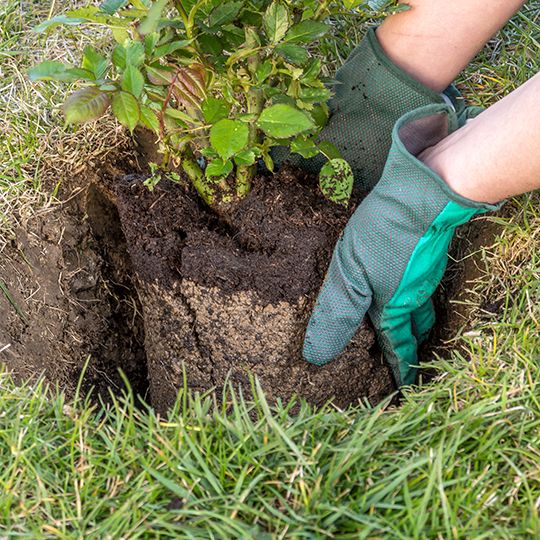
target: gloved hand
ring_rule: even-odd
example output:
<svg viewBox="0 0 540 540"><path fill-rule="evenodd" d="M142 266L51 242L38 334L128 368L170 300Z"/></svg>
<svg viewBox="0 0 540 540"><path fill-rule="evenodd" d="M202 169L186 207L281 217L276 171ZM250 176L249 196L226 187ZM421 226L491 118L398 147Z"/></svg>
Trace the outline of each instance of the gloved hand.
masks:
<svg viewBox="0 0 540 540"><path fill-rule="evenodd" d="M374 28L370 29L365 37L341 68L336 72L333 98L329 102L330 118L319 139L334 144L353 169L356 188L366 192L371 190L379 180L391 145L391 133L396 121L407 112L425 105L452 103L459 117L466 107L457 90L452 85L442 94L437 93L417 81L392 62L386 55L378 42ZM284 146L273 150L272 157L278 166L285 163L295 166L317 175L327 159L322 154L310 159L304 159L298 154L291 154Z"/></svg>
<svg viewBox="0 0 540 540"><path fill-rule="evenodd" d="M332 360L343 350L354 335L367 312L371 320L384 354L392 369L398 386L414 383L417 363L417 344L425 340L436 319L431 298L443 275L447 262L447 252L456 227L466 222L477 214L496 209L500 206L471 201L457 194L434 172L415 157L425 149L435 144L459 127L459 118L448 105L430 105L408 113L397 122L392 133L392 146L381 180L357 209L339 240L326 278L307 329L304 346L304 357L311 363L322 365Z"/></svg>

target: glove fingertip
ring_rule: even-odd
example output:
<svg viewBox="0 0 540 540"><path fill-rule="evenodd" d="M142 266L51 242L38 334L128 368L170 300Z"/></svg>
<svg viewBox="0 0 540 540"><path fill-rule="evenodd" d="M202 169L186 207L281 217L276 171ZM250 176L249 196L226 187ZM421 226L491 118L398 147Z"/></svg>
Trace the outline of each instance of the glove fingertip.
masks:
<svg viewBox="0 0 540 540"><path fill-rule="evenodd" d="M309 324L305 335L303 351L303 356L306 361L317 366L322 366L328 364L337 357L343 348L342 344L337 345L335 337L329 331L331 325L318 324L316 315L314 315Z"/></svg>
<svg viewBox="0 0 540 540"><path fill-rule="evenodd" d="M320 350L306 337L304 342L303 355L304 359L309 363L318 366L323 366L327 364L333 360L333 357L328 357L327 355L321 354Z"/></svg>

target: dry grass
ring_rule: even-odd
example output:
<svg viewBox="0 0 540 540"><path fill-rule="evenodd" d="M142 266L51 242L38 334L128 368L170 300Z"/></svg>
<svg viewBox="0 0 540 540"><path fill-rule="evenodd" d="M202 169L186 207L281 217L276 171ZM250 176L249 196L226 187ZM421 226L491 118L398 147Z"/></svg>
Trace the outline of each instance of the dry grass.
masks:
<svg viewBox="0 0 540 540"><path fill-rule="evenodd" d="M27 68L45 59L77 63L85 43L107 43L107 34L95 27L85 31L65 29L45 36L34 34L29 30L38 23L62 11L88 5L87 0L25 2L18 0L4 0L0 13L0 253L8 239L13 225L45 210L59 198L69 197L69 179L75 175L83 175L87 168L100 163L112 150L129 148L129 138L112 117L108 117L78 128L64 127L61 106L66 90L65 85L30 83L26 76ZM515 18L498 37L493 39L461 78L460 86L469 98L476 103L486 105L505 95L538 69L538 50L540 38L540 2L534 1L527 4L522 13ZM340 44L342 51L328 43L328 58L343 57L360 35L358 20L349 25L343 23L339 39L334 42Z"/></svg>
<svg viewBox="0 0 540 540"><path fill-rule="evenodd" d="M508 94L540 70L540 1L534 0L527 2L520 12L489 42L461 76L459 81L459 85L469 101L474 104L482 106L488 106Z"/></svg>
<svg viewBox="0 0 540 540"><path fill-rule="evenodd" d="M30 31L34 25L61 10L78 7L88 2L25 2L7 0L0 12L0 253L5 246L16 223L25 221L38 212L43 212L56 201L70 196L70 177L83 175L89 167L98 166L111 152L129 148L129 136L110 116L78 128L64 127L61 106L67 87L54 84L31 84L26 75L27 69L46 58L77 63L80 52L86 43L104 38L93 29L91 35L71 32L57 32L47 36L36 35Z"/></svg>

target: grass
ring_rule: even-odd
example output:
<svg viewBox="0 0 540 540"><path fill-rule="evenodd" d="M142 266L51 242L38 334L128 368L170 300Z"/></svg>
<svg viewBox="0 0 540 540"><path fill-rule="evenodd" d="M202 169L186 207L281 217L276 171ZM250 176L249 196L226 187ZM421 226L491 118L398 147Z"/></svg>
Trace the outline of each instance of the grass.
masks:
<svg viewBox="0 0 540 540"><path fill-rule="evenodd" d="M501 234L483 256L486 272L474 285L477 301L497 306L496 311L476 308L470 330L458 338L459 346L448 359L435 362L438 377L424 388L408 390L399 409L385 404L373 409L358 407L339 412L329 406L317 412L304 404L297 416L289 415L291 403L269 408L261 392L251 404L229 392L224 403L212 407L212 397L183 394L168 418L157 418L151 410L135 406L131 394L105 408L77 399L68 403L61 393L48 390L43 382L19 386L6 374L0 374L0 538L247 538L536 539L540 533L540 194L532 194L513 200L504 217L490 218L504 225ZM45 42L28 33L28 28L56 9L53 1L23 3L6 0L0 7L0 153L0 239L10 224L51 203L51 189L60 180L79 170L88 159L125 140L113 123L97 124L76 132L64 129L57 109L62 95L57 87L30 86L24 77L25 68L41 58L74 54L59 37ZM486 106L517 86L538 69L540 2L531 2L479 56L458 83L468 97Z"/></svg>
<svg viewBox="0 0 540 540"><path fill-rule="evenodd" d="M503 97L523 83L533 74L537 73L540 69L540 58L538 54L540 47L540 4L538 0L527 2L520 12L506 25L496 37L492 39L460 77L459 85L471 103L483 106L487 106Z"/></svg>
<svg viewBox="0 0 540 540"><path fill-rule="evenodd" d="M0 5L0 253L8 240L13 226L54 203L64 180L84 172L87 165L102 160L110 152L126 144L128 137L112 119L106 118L79 128L64 127L60 107L67 87L53 84L35 86L29 82L26 76L27 69L45 59L77 61L77 56L87 42L99 40L105 37L93 31L92 35L71 33L44 36L31 33L31 28L57 11L85 5L85 1L71 0L60 5L55 1L22 2L18 0L1 0ZM69 198L68 188L61 196Z"/></svg>
<svg viewBox="0 0 540 540"><path fill-rule="evenodd" d="M527 287L506 306L504 320L479 327L475 336L468 339L467 354L457 354L449 361L436 363L441 376L426 389L407 393L401 407L353 408L341 412L328 407L317 412L304 405L297 416L289 416L290 404L270 409L261 393L253 404L229 395L226 401L212 410L212 399L183 393L168 419L157 419L153 412L134 408L131 396L103 410L84 403L66 404L61 394L45 398L44 385L16 387L6 375L0 379L0 462L0 530L14 537L45 538L327 538L537 538L540 534L540 366L540 332L532 330L529 319L540 317L538 302L531 302L529 272L536 273L535 287L540 285L539 269L532 263L519 274ZM526 231L525 217L540 226L540 216L534 212L513 223L507 241Z"/></svg>

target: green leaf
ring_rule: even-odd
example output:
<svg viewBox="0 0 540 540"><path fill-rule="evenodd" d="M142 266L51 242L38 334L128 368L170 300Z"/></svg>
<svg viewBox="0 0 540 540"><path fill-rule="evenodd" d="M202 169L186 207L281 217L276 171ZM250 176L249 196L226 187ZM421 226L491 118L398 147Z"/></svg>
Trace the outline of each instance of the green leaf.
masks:
<svg viewBox="0 0 540 540"><path fill-rule="evenodd" d="M113 95L112 108L114 114L120 122L121 124L125 126L132 132L140 121L140 110L139 105L135 97L129 93L121 90Z"/></svg>
<svg viewBox="0 0 540 540"><path fill-rule="evenodd" d="M109 22L109 17L105 14L101 12L96 6L87 6L65 12L64 15L70 18L80 18L84 19L88 22L93 22L107 25L106 24Z"/></svg>
<svg viewBox="0 0 540 540"><path fill-rule="evenodd" d="M118 27L111 27L111 31L114 39L118 44L123 44L128 38L129 40L129 33L127 29L126 28Z"/></svg>
<svg viewBox="0 0 540 540"><path fill-rule="evenodd" d="M215 150L211 147L209 146L201 149L201 154L205 157L213 160L219 158L219 156Z"/></svg>
<svg viewBox="0 0 540 540"><path fill-rule="evenodd" d="M95 87L89 87L77 91L70 96L65 102L63 106L63 110L66 118L66 122L70 124L77 124L82 123L99 118L105 113L111 102L109 96Z"/></svg>
<svg viewBox="0 0 540 540"><path fill-rule="evenodd" d="M65 25L76 26L82 23L88 22L87 19L79 17L75 18L64 15L59 15L41 23L33 28L33 32L38 33L43 33L50 29L61 25Z"/></svg>
<svg viewBox="0 0 540 540"><path fill-rule="evenodd" d="M288 10L285 6L274 1L266 10L263 20L263 25L264 33L272 44L279 42L286 34L290 26L290 19Z"/></svg>
<svg viewBox="0 0 540 540"><path fill-rule="evenodd" d="M154 110L144 105L140 107L140 123L150 130L157 134L161 133L160 132L160 126L159 121L157 115Z"/></svg>
<svg viewBox="0 0 540 540"><path fill-rule="evenodd" d="M243 2L230 2L223 2L210 13L208 20L208 25L211 27L220 27L232 22L236 18L243 6Z"/></svg>
<svg viewBox="0 0 540 540"><path fill-rule="evenodd" d="M389 0L369 0L367 3L372 10L378 11L383 9L389 2ZM350 3L356 4L351 7L357 7L364 2L359 2L359 0L358 0L351 2L350 0L349 3Z"/></svg>
<svg viewBox="0 0 540 540"><path fill-rule="evenodd" d="M115 47L113 51L112 58L113 64L122 70L126 69L127 65L131 65L138 68L144 62L145 54L144 46L141 42L131 41L124 44L120 44Z"/></svg>
<svg viewBox="0 0 540 540"><path fill-rule="evenodd" d="M230 50L241 47L246 39L245 31L244 29L235 27L234 25L228 25L223 27L221 33L227 49Z"/></svg>
<svg viewBox="0 0 540 540"><path fill-rule="evenodd" d="M274 163L272 158L269 152L268 151L264 151L262 155L262 158L264 163L266 167L270 172L274 172Z"/></svg>
<svg viewBox="0 0 540 540"><path fill-rule="evenodd" d="M173 81L175 76L174 71L170 68L166 67L162 67L158 64L156 67L152 66L147 66L146 70L148 79L151 83L157 86L166 86L170 85Z"/></svg>
<svg viewBox="0 0 540 540"><path fill-rule="evenodd" d="M132 0L131 3L136 9L141 10L147 10L151 5L151 0Z"/></svg>
<svg viewBox="0 0 540 540"><path fill-rule="evenodd" d="M150 34L156 31L163 11L168 3L168 0L156 0L152 5L148 12L147 16L140 24L138 29L141 35L145 35Z"/></svg>
<svg viewBox="0 0 540 540"><path fill-rule="evenodd" d="M243 27L248 26L257 28L261 28L263 23L263 14L257 11L256 7L248 3L241 16L240 19Z"/></svg>
<svg viewBox="0 0 540 540"><path fill-rule="evenodd" d="M257 48L241 48L229 56L227 60L227 65L231 66L235 63L245 59L249 57L256 57L257 53Z"/></svg>
<svg viewBox="0 0 540 540"><path fill-rule="evenodd" d="M177 50L187 48L194 40L180 40L178 41L174 41L170 43L165 44L156 48L153 55L154 58L159 58L171 54Z"/></svg>
<svg viewBox="0 0 540 540"><path fill-rule="evenodd" d="M310 111L310 115L317 127L322 128L328 123L329 115L329 109L327 103L322 103L314 106L314 108Z"/></svg>
<svg viewBox="0 0 540 540"><path fill-rule="evenodd" d="M273 63L267 60L263 62L257 67L256 74L256 78L258 83L262 83L266 81L266 79L270 76L273 71Z"/></svg>
<svg viewBox="0 0 540 540"><path fill-rule="evenodd" d="M106 0L100 4L100 10L112 16L114 13L128 4L128 0Z"/></svg>
<svg viewBox="0 0 540 540"><path fill-rule="evenodd" d="M354 183L354 179L353 172L349 164L344 159L331 159L321 170L319 180L319 186L324 196L328 199L338 204L348 206Z"/></svg>
<svg viewBox="0 0 540 540"><path fill-rule="evenodd" d="M135 67L129 64L124 72L122 80L122 89L132 94L136 97L140 97L143 91L144 87L144 78L141 72Z"/></svg>
<svg viewBox="0 0 540 540"><path fill-rule="evenodd" d="M160 39L160 35L157 31L149 34L144 37L144 47L146 55L151 56L154 52Z"/></svg>
<svg viewBox="0 0 540 540"><path fill-rule="evenodd" d="M315 143L312 139L307 139L300 137L302 138L295 139L291 144L291 151L299 154L303 157L307 159L311 158L319 154L319 149Z"/></svg>
<svg viewBox="0 0 540 540"><path fill-rule="evenodd" d="M330 160L337 159L341 159L341 153L337 147L333 144L327 141L320 141L318 145L320 152L326 156Z"/></svg>
<svg viewBox="0 0 540 540"><path fill-rule="evenodd" d="M272 97L272 104L286 104L294 108L296 108L296 100L292 97L288 95L282 94L277 94L273 96Z"/></svg>
<svg viewBox="0 0 540 540"><path fill-rule="evenodd" d="M189 124L194 124L196 123L195 119L190 116L186 113L178 109L173 109L175 108L167 107L164 113L167 117L172 118L181 122L185 126Z"/></svg>
<svg viewBox="0 0 540 540"><path fill-rule="evenodd" d="M41 80L45 80L68 81L73 80L67 72L71 67L57 61L45 61L38 65L31 68L28 72L29 79L33 82Z"/></svg>
<svg viewBox="0 0 540 540"><path fill-rule="evenodd" d="M275 49L276 53L286 60L288 62L295 65L301 66L307 63L309 59L309 55L306 49L298 45L290 43L285 43L280 45Z"/></svg>
<svg viewBox="0 0 540 540"><path fill-rule="evenodd" d="M132 65L138 67L142 65L145 59L145 48L142 42L136 41L130 41L125 45L126 51L126 65Z"/></svg>
<svg viewBox="0 0 540 540"><path fill-rule="evenodd" d="M205 173L206 177L222 177L226 176L232 172L233 168L233 164L229 159L223 160L218 159L209 163L206 168Z"/></svg>
<svg viewBox="0 0 540 540"><path fill-rule="evenodd" d="M218 99L213 97L208 97L202 104L201 108L206 122L210 124L214 124L225 118L227 118L229 114L231 108L229 104L222 99Z"/></svg>
<svg viewBox="0 0 540 540"><path fill-rule="evenodd" d="M365 3L366 0L342 0L343 4L346 9L351 10ZM387 0L382 0L386 4ZM368 1L368 5L372 2ZM377 0L380 2L381 0Z"/></svg>
<svg viewBox="0 0 540 540"><path fill-rule="evenodd" d="M313 59L305 70L302 78L304 82L311 82L317 79L320 75L322 67L322 63L320 59Z"/></svg>
<svg viewBox="0 0 540 540"><path fill-rule="evenodd" d="M322 86L318 88L316 87L305 87L301 88L299 94L299 98L303 101L307 103L323 103L328 101L332 95L330 91L325 87Z"/></svg>
<svg viewBox="0 0 540 540"><path fill-rule="evenodd" d="M112 61L115 66L122 70L126 68L127 63L126 62L127 52L125 46L122 44L118 44L113 50L112 57Z"/></svg>
<svg viewBox="0 0 540 540"><path fill-rule="evenodd" d="M217 57L223 53L223 47L222 40L215 36L207 34L203 34L197 38L202 51L207 54Z"/></svg>
<svg viewBox="0 0 540 540"><path fill-rule="evenodd" d="M227 119L223 119L213 126L210 132L210 140L212 147L216 150L223 160L226 160L243 150L247 146L249 139L249 126L241 122Z"/></svg>
<svg viewBox="0 0 540 540"><path fill-rule="evenodd" d="M104 76L107 71L108 67L108 62L106 58L100 54L91 46L87 46L84 50L84 53L82 63L82 67L87 70L93 73L96 79L100 79Z"/></svg>
<svg viewBox="0 0 540 540"><path fill-rule="evenodd" d="M256 161L258 153L253 149L247 149L237 154L234 159L236 165L241 166L249 166L253 165Z"/></svg>
<svg viewBox="0 0 540 540"><path fill-rule="evenodd" d="M283 40L289 43L310 43L324 36L329 31L330 27L326 24L316 21L310 21L306 20L299 23L292 27Z"/></svg>
<svg viewBox="0 0 540 540"><path fill-rule="evenodd" d="M301 111L287 104L276 104L264 110L260 116L257 123L258 127L268 136L278 138L288 138L313 129L315 126L311 118Z"/></svg>
<svg viewBox="0 0 540 540"><path fill-rule="evenodd" d="M72 68L67 70L66 74L72 77L69 81L82 80L89 81L89 82L94 80L94 74L87 70L80 68Z"/></svg>

